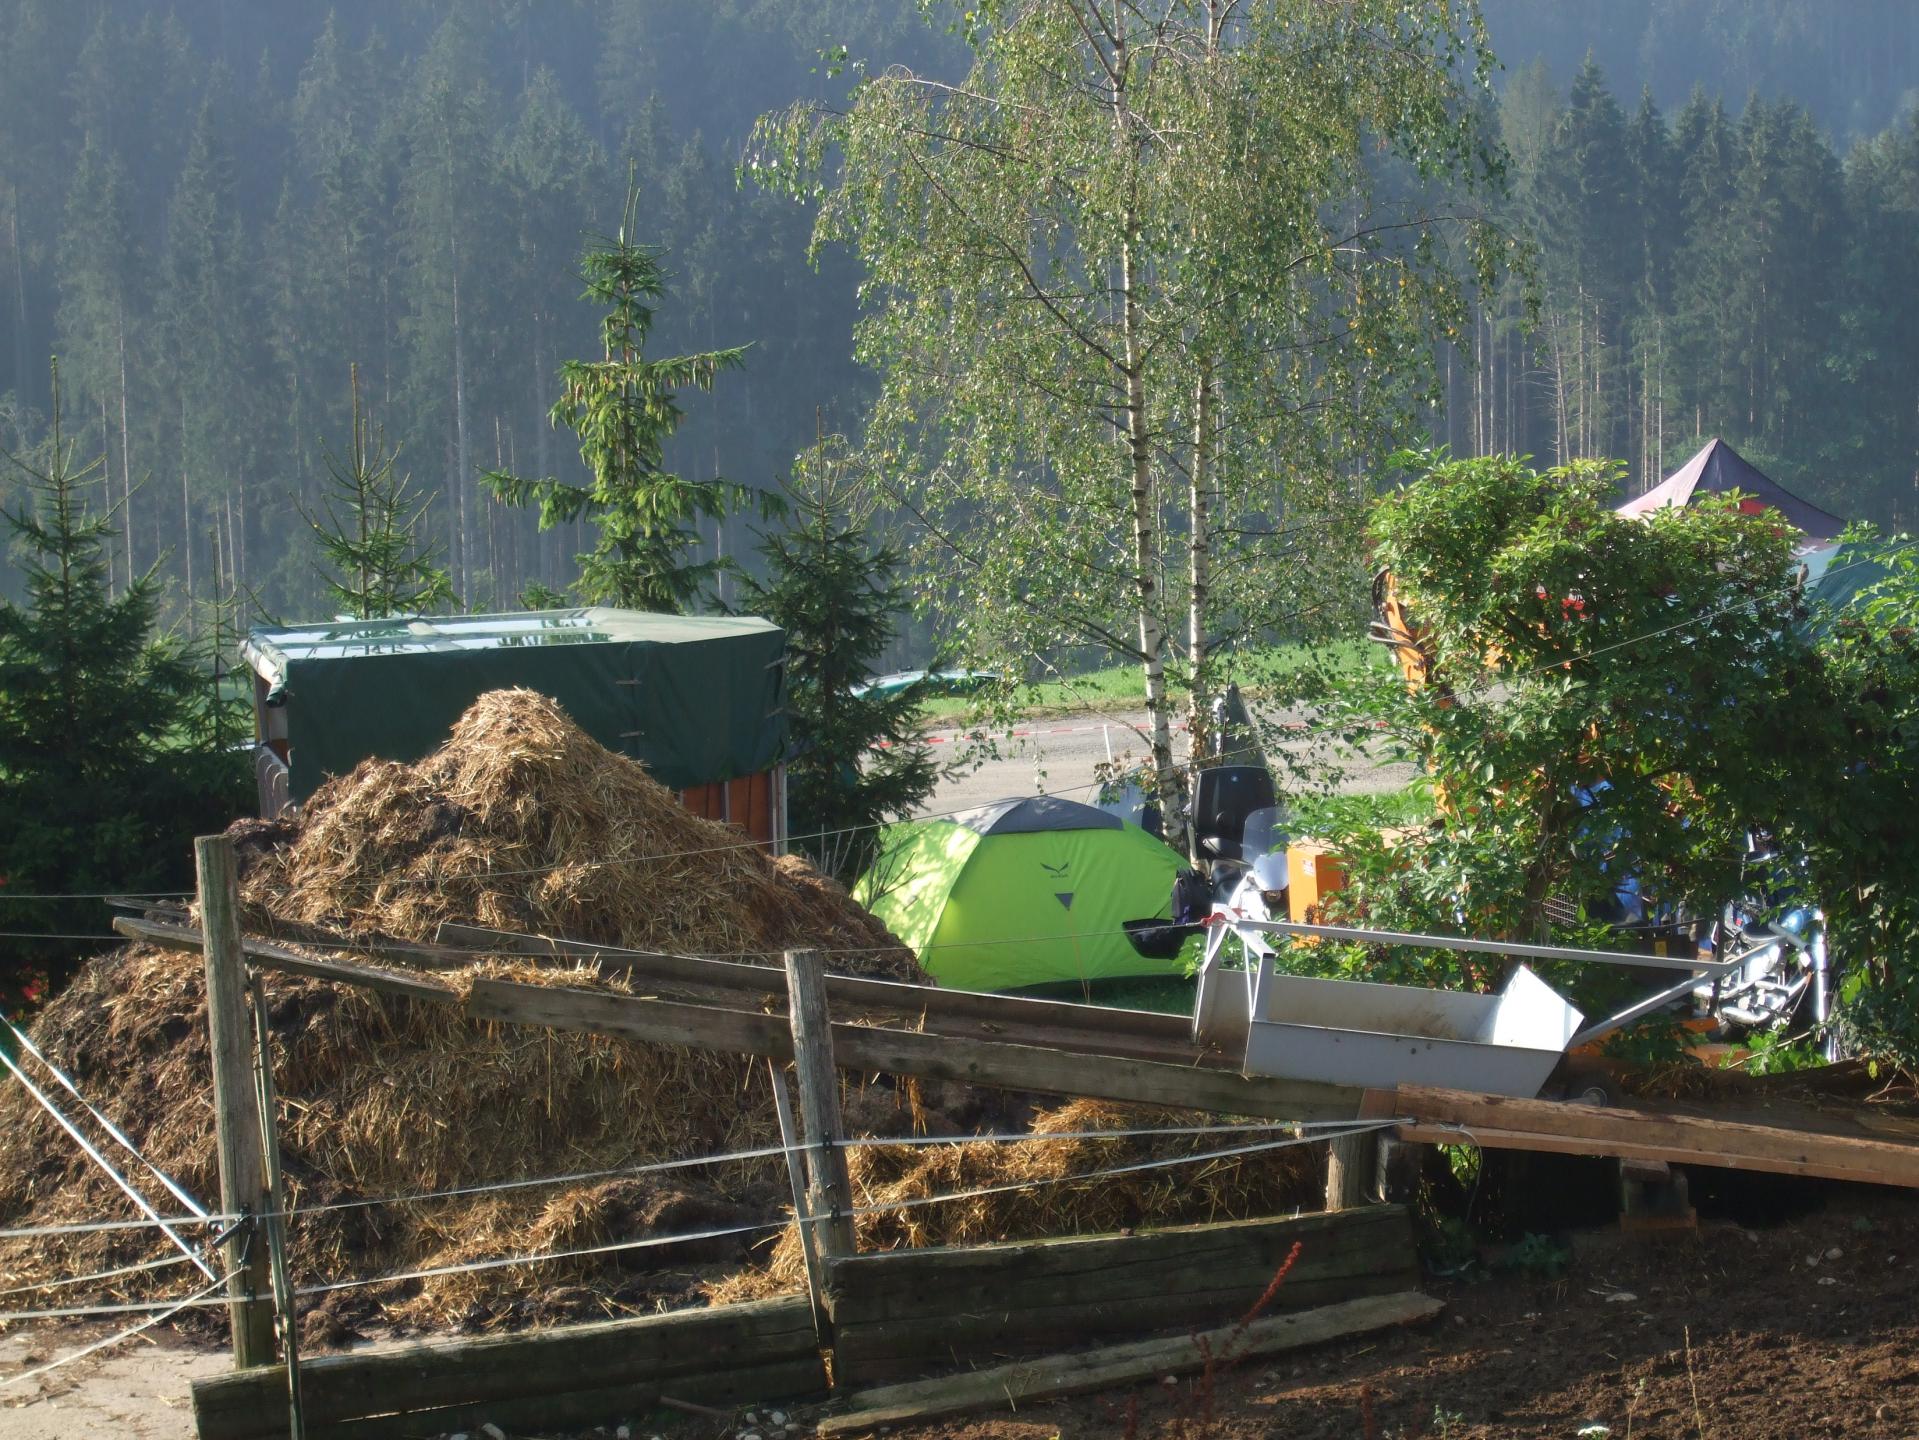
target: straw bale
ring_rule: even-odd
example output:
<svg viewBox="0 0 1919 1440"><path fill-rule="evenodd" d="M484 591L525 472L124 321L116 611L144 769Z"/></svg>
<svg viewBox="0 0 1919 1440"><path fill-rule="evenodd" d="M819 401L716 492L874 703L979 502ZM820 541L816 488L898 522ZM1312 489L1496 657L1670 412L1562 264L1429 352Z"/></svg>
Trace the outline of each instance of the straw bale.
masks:
<svg viewBox="0 0 1919 1440"><path fill-rule="evenodd" d="M532 931L636 948L767 956L793 946L823 949L832 968L923 981L909 951L838 888L792 857L776 863L730 828L692 816L639 765L601 749L544 696L509 690L478 699L441 751L412 766L372 760L320 789L295 825L238 826L249 927L269 931L274 916L366 934L430 940L443 920ZM314 1207L767 1146L777 1135L764 1064L742 1057L464 1020L453 1009L275 973L266 976L284 1162L297 1207ZM425 1202L316 1211L295 1221L290 1247L298 1284L316 1283L776 1218L785 1190L783 1167L765 1160L630 1179L605 1178ZM36 1041L157 1165L206 1202L218 1198L202 965L198 956L133 945L93 960L36 1021ZM744 1252L734 1241L388 1285L368 1292L390 1320L419 1325L515 1323L645 1298L640 1272L716 1262ZM0 1224L25 1227L131 1213L129 1205L17 1085L0 1088ZM166 1241L144 1230L0 1244L0 1289L162 1256ZM483 961L476 971L535 982L626 988L598 972ZM190 1291L183 1269L92 1288L95 1300Z"/></svg>
<svg viewBox="0 0 1919 1440"><path fill-rule="evenodd" d="M1289 1213L1321 1204L1324 1146L1305 1145L1081 1180L1067 1178L1151 1161L1216 1152L1265 1138L1241 1133L1086 1137L1085 1132L1216 1125L1219 1118L1200 1112L1081 1099L1037 1114L1030 1133L1065 1138L999 1142L966 1138L951 1145L863 1146L849 1152L849 1172L858 1206L881 1206L951 1193L1002 1186L1027 1186L935 1204L918 1205L857 1216L856 1224L861 1251L990 1243ZM771 1246L763 1265L706 1289L713 1303L730 1303L804 1288L805 1275L796 1230L789 1225Z"/></svg>

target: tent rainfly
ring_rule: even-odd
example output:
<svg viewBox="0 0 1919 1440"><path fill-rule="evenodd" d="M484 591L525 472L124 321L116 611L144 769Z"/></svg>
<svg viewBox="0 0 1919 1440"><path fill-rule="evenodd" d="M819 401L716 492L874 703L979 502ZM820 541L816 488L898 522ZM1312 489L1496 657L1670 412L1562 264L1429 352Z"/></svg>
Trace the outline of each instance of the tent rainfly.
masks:
<svg viewBox="0 0 1919 1440"><path fill-rule="evenodd" d="M1792 494L1751 464L1723 439L1714 438L1661 484L1616 508L1621 515L1643 515L1660 508L1685 506L1701 495L1722 495L1737 491L1756 512L1775 510L1812 543L1835 541L1845 527L1844 520Z"/></svg>
<svg viewBox="0 0 1919 1440"><path fill-rule="evenodd" d="M884 831L877 858L853 894L907 943L941 985L964 990L1006 990L1048 984L1179 973L1178 961L1141 955L1128 939L1122 922L1168 918L1174 877L1183 862L1179 854L1135 825L1090 806L1047 796L1007 800L949 817L903 822Z"/></svg>

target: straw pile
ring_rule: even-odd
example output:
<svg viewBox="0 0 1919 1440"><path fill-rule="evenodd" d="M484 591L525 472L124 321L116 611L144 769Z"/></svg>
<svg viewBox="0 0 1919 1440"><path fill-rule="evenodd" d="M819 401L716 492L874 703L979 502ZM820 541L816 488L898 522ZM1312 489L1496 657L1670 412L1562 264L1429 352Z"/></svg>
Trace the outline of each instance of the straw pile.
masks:
<svg viewBox="0 0 1919 1440"><path fill-rule="evenodd" d="M527 1177L586 1173L769 1144L776 1134L764 1065L736 1056L463 1021L449 1008L276 974L267 977L284 1160L301 1218L289 1237L297 1283L308 1284L717 1228L778 1216L784 1170L766 1161L393 1205L322 1207ZM795 945L826 949L832 967L923 980L907 950L836 887L792 858L774 863L727 828L691 816L639 766L599 748L544 697L516 690L481 697L440 752L414 766L370 762L316 794L296 827L244 826L244 894L253 926L275 915L347 930L429 940L443 919L634 947L764 955ZM159 1165L204 1202L218 1201L201 959L134 945L92 961L35 1024L36 1043ZM376 1304L391 1322L422 1325L520 1323L543 1316L617 1312L673 1293L658 1272L720 1258L711 1242L341 1291L311 1317L323 1338ZM125 1199L17 1085L0 1086L0 1225L30 1227L132 1213ZM0 1244L0 1290L164 1256L170 1248L150 1231L113 1231ZM181 1267L82 1288L85 1300L191 1292L198 1272ZM596 974L515 969L515 978L625 988Z"/></svg>
<svg viewBox="0 0 1919 1440"><path fill-rule="evenodd" d="M1219 1124L1218 1117L1199 1112L1078 1099L1034 1117L1032 1134L1063 1137L1008 1143L972 1139L949 1145L865 1146L849 1152L848 1168L858 1206L889 1206L942 1194L1020 1186L936 1204L915 1205L857 1216L856 1224L861 1251L974 1244L1282 1214L1321 1205L1324 1146L1306 1145L1082 1180L1068 1179L1146 1162L1208 1154L1281 1136L1239 1133L1088 1136L1088 1132L1161 1129ZM789 1225L776 1240L765 1268L743 1273L707 1290L717 1304L803 1289L805 1277L797 1232Z"/></svg>
<svg viewBox="0 0 1919 1440"><path fill-rule="evenodd" d="M690 814L638 764L610 754L575 726L550 699L524 689L484 694L455 726L450 743L415 766L370 760L312 796L293 844L267 850L249 874L244 896L262 921L271 914L343 931L429 939L442 921L559 935L604 944L707 955L768 956L802 943L829 951L834 970L924 981L909 951L837 886L795 856L773 861L733 830Z"/></svg>

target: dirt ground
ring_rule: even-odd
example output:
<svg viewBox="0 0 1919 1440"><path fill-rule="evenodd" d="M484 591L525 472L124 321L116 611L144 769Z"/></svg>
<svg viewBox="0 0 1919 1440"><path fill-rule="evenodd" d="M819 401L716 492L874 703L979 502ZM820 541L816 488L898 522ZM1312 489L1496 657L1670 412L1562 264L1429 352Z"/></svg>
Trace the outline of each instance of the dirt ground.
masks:
<svg viewBox="0 0 1919 1440"><path fill-rule="evenodd" d="M1270 1361L1248 1360L1215 1383L1209 1421L1203 1383L1193 1380L1040 1405L1021 1415L895 1429L889 1440L1078 1440L1082 1437L1163 1437L1167 1440L1393 1440L1424 1435L1461 1440L1574 1440L1582 1434L1616 1440L1801 1440L1811 1437L1919 1437L1919 1199L1847 1198L1811 1217L1762 1229L1704 1221L1698 1232L1646 1239L1598 1229L1571 1237L1571 1264L1559 1279L1505 1269L1477 1281L1427 1284L1448 1310L1428 1326L1361 1338Z"/></svg>
<svg viewBox="0 0 1919 1440"><path fill-rule="evenodd" d="M1427 1281L1448 1310L1432 1324L1231 1366L1211 1389L1195 1378L1033 1406L1020 1413L895 1428L887 1440L1265 1440L1391 1440L1429 1436L1460 1440L1649 1440L1808 1440L1808 1436L1911 1440L1919 1428L1919 1196L1834 1189L1824 1207L1786 1222L1752 1226L1706 1219L1694 1233L1628 1238L1609 1226L1582 1231L1529 1252L1535 1261L1566 1252L1569 1264L1559 1277L1516 1266L1525 1251L1487 1251L1474 1277ZM0 1391L0 1438L22 1440L97 1434L167 1440L191 1435L187 1379L224 1368L220 1351L164 1339L64 1371L45 1398L20 1406L36 1389ZM0 1338L0 1383L26 1366L26 1355L55 1356L86 1339L73 1331ZM635 1435L710 1440L742 1432L744 1424L635 1417Z"/></svg>

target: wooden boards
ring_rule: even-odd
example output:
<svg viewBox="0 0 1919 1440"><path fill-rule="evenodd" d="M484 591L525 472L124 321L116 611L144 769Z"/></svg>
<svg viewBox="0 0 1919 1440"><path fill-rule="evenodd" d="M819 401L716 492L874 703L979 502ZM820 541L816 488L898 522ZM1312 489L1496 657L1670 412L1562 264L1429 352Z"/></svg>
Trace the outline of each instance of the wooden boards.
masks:
<svg viewBox="0 0 1919 1440"><path fill-rule="evenodd" d="M1023 1402L1087 1393L1260 1356L1433 1318L1444 1308L1440 1302L1417 1292L1401 1292L1336 1303L1222 1327L1200 1334L1185 1334L1071 1353L866 1391L853 1397L852 1410L822 1419L816 1432L823 1436L858 1435L878 1428L997 1408L1017 1408Z"/></svg>
<svg viewBox="0 0 1919 1440"><path fill-rule="evenodd" d="M827 1382L806 1298L784 1299L468 1340L425 1342L308 1359L300 1369L308 1440L387 1440L436 1435L493 1420L506 1426L583 1426L632 1418L655 1406L660 1394L711 1404L806 1399L826 1394ZM285 1371L263 1366L194 1382L192 1395L199 1440L272 1440L288 1433Z"/></svg>
<svg viewBox="0 0 1919 1440"><path fill-rule="evenodd" d="M408 998L452 1003L458 996L449 984L412 973L358 963L317 958L265 940L245 936L240 947L248 960L269 968L342 982ZM201 931L190 926L119 915L111 922L116 932L128 938L176 950L202 951L205 943Z"/></svg>
<svg viewBox="0 0 1919 1440"><path fill-rule="evenodd" d="M1175 1106L1271 1119L1349 1119L1355 1115L1361 1092L1349 1088L1113 1056L1065 1052L1041 1046L835 1022L831 1028L835 1063L844 1070L930 1077L1016 1090ZM601 992L480 980L472 984L466 1012L476 1018L535 1024L791 1059L791 1037L782 1017Z"/></svg>
<svg viewBox="0 0 1919 1440"><path fill-rule="evenodd" d="M954 990L865 977L828 974L827 995L842 1020L856 1014L895 1017L909 1025L972 1038L995 1038L1082 1053L1105 1053L1179 1064L1230 1065L1228 1057L1192 1043L1190 1017L1057 1001ZM783 972L770 966L650 952L447 923L436 932L442 941L471 946L473 954L507 954L595 961L605 973L620 974L665 988L684 987L715 994L735 993L754 1008L777 1007L786 992Z"/></svg>
<svg viewBox="0 0 1919 1440"><path fill-rule="evenodd" d="M1377 1206L1332 1214L1178 1227L1139 1234L1061 1239L954 1249L905 1250L840 1258L826 1263L825 1290L836 1333L835 1372L840 1384L861 1386L902 1380L942 1368L988 1363L1054 1347L1063 1334L1091 1339L1231 1321L1251 1310L1297 1242L1301 1251L1270 1307L1284 1311L1415 1288L1418 1269L1409 1217L1401 1206Z"/></svg>
<svg viewBox="0 0 1919 1440"><path fill-rule="evenodd" d="M1388 1111L1410 1120L1398 1128L1399 1138L1434 1143L1472 1143L1487 1148L1512 1148L1554 1153L1613 1156L1631 1160L1660 1161L1919 1188L1919 1146L1857 1136L1779 1126L1746 1124L1657 1110L1624 1109L1502 1097L1426 1087L1399 1086ZM1369 1094L1369 1112L1386 1103Z"/></svg>
<svg viewBox="0 0 1919 1440"><path fill-rule="evenodd" d="M1288 1120L1349 1119L1356 1113L1361 1091L1345 1087L1239 1074L1235 1071L971 1036L836 1023L831 1026L836 1062L841 1069L945 1079L1022 1091L1184 1107L1235 1115ZM762 1012L576 988L479 979L468 987L463 1012L474 1019L543 1026L788 1060L793 1054L786 1019ZM264 966L359 985L412 999L456 1004L461 996L443 980L350 962L317 959L268 942L247 939L243 947L249 960ZM122 917L113 923L127 937L185 949L201 949L202 936L190 928ZM828 994L847 976L831 978Z"/></svg>

